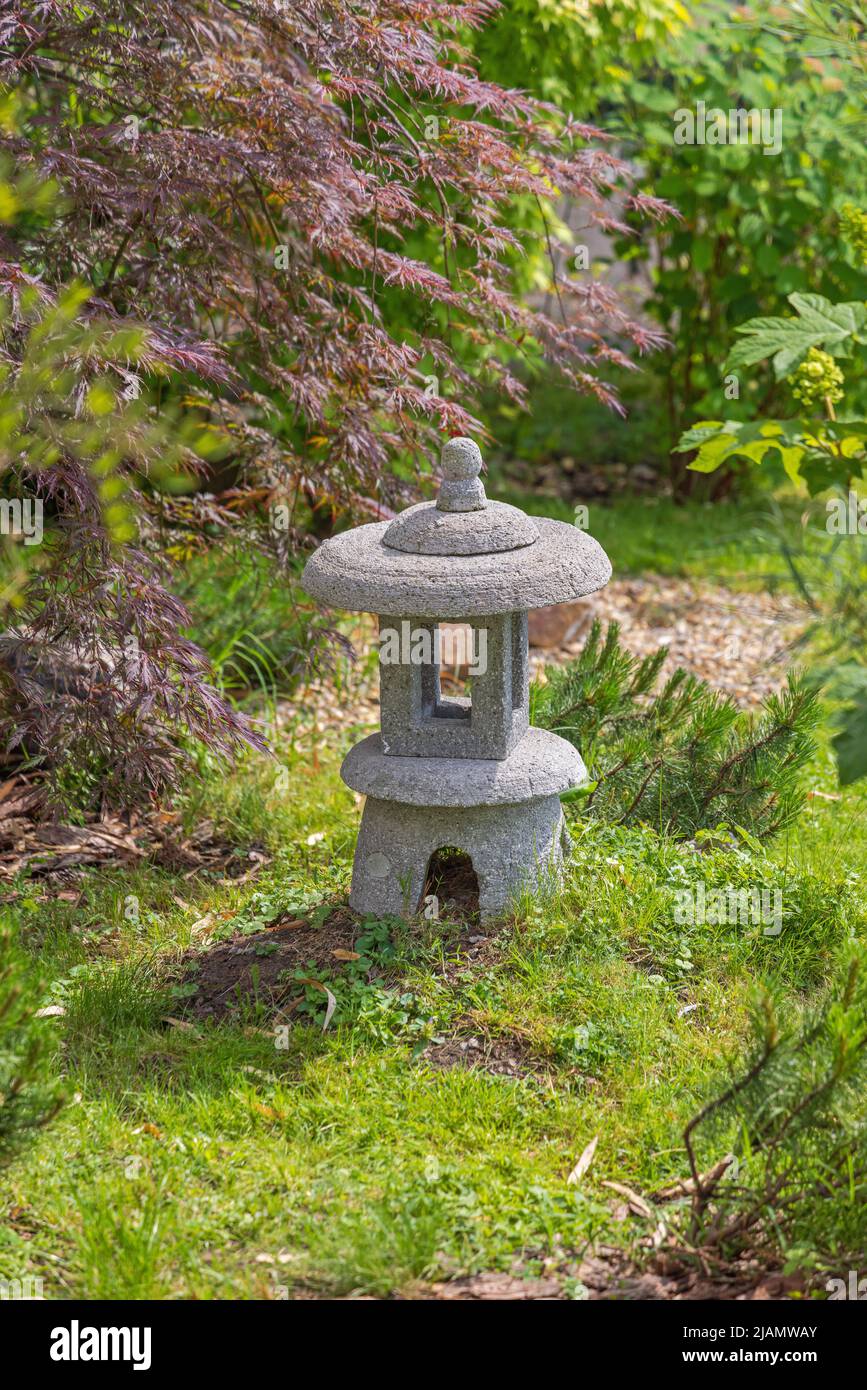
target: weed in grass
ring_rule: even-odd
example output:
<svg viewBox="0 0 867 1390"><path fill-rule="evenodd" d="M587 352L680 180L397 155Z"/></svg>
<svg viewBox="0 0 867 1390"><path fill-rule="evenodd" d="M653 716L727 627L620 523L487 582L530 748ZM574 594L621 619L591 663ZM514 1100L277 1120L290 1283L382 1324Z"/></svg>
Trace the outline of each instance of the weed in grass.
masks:
<svg viewBox="0 0 867 1390"><path fill-rule="evenodd" d="M66 1046L72 1054L111 1049L130 1036L158 1026L161 1019L170 1012L176 996L171 986L160 982L154 959L142 958L119 963L99 963L94 966L77 967L66 977L55 981L52 994L65 1008Z"/></svg>

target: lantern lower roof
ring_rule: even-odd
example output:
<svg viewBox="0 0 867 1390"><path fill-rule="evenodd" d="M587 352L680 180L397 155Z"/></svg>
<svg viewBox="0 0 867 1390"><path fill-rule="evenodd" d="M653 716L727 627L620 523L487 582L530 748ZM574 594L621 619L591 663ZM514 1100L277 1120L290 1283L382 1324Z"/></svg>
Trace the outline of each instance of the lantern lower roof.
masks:
<svg viewBox="0 0 867 1390"><path fill-rule="evenodd" d="M351 789L378 799L428 807L464 807L522 803L563 792L583 785L587 779L586 767L576 749L564 739L542 728L530 727L507 759L402 756L384 752L380 733L370 735L350 750L341 766L341 777Z"/></svg>
<svg viewBox="0 0 867 1390"><path fill-rule="evenodd" d="M343 532L323 543L308 560L302 579L303 588L312 596L333 607L386 615L456 619L533 609L559 603L597 591L608 582L612 568L600 544L576 526L545 518L532 518L536 537L527 541L526 531L515 548L456 554L428 553L399 549L385 540L392 522L368 524Z"/></svg>

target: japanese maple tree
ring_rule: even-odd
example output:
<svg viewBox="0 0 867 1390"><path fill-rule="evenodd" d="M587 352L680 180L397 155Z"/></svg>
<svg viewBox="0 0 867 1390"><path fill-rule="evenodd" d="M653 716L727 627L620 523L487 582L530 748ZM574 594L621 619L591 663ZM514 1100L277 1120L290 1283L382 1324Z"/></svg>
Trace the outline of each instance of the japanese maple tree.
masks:
<svg viewBox="0 0 867 1390"><path fill-rule="evenodd" d="M222 432L232 491L208 504L226 517L260 519L262 544L274 544L267 525L269 502L289 503L289 545L304 541L312 506L341 507L366 498L392 503L404 495L412 461L424 466L443 434L481 432L473 412L476 389L485 380L519 400L523 390L511 367L522 354L545 358L574 386L618 408L604 370L660 343L658 332L633 321L612 292L588 277L555 273L553 200L560 194L583 200L588 221L619 229L606 199L616 183L629 211L664 218L667 204L628 189L629 175L601 134L545 103L480 80L460 39L492 14L494 0L91 0L11 0L0 6L0 81L6 94L2 143L21 174L55 182L64 199L54 209L8 221L0 241L0 270L7 284L26 274L52 293L74 281L91 288L85 313L115 324L139 324L148 350L134 363L116 364L118 387L133 385L153 416L178 403L195 408ZM87 469L87 460L66 458L31 472L30 484L58 508L60 557L39 581L44 641L62 637L48 619L64 567L67 596L74 602L82 548L116 578L118 547L153 543L149 508L171 524L181 504L155 497L140 459L135 490L140 534L94 558L94 528L109 536L86 485L56 487L51 468ZM515 293L513 273L530 236L549 247L557 311L550 316ZM90 567L79 596L98 630ZM136 584L125 582L127 621L135 623ZM165 680L180 669L164 648ZM147 649L148 622L141 622L137 641Z"/></svg>

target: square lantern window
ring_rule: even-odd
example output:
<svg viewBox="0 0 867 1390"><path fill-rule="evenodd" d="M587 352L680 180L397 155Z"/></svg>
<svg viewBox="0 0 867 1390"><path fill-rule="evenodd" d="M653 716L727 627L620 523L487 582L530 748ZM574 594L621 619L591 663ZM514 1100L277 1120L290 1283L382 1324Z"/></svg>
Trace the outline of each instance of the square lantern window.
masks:
<svg viewBox="0 0 867 1390"><path fill-rule="evenodd" d="M381 728L384 752L400 756L506 759L528 728L526 613L494 615L449 625L450 633L467 632L459 671L466 671L470 684L470 696L450 694L444 679L454 658L454 640L446 641L441 626L428 618L380 619Z"/></svg>

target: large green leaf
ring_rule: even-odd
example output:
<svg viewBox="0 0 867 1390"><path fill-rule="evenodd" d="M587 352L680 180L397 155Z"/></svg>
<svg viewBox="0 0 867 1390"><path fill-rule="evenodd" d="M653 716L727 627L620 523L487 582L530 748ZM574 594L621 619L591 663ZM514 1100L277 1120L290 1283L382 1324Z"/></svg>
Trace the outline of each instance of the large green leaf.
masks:
<svg viewBox="0 0 867 1390"><path fill-rule="evenodd" d="M841 731L832 739L837 759L839 779L842 785L847 785L867 775L867 694L863 699L853 705L844 713Z"/></svg>
<svg viewBox="0 0 867 1390"><path fill-rule="evenodd" d="M682 435L674 452L698 451L696 459L689 465L691 470L706 473L713 472L728 460L740 457L761 465L772 452L778 454L786 472L793 482L806 482L812 496L835 484L847 486L853 476L864 474L867 463L864 442L867 437L867 420L815 421L796 417L788 420L769 420L747 423L733 420L700 422Z"/></svg>
<svg viewBox="0 0 867 1390"><path fill-rule="evenodd" d="M863 303L856 301L833 304L821 295L794 293L787 297L805 324L809 324L824 335L825 341L831 341L839 337L855 336L863 330L867 319L867 311Z"/></svg>
<svg viewBox="0 0 867 1390"><path fill-rule="evenodd" d="M689 466L691 470L706 473L713 472L729 459L742 456L759 465L772 451L779 454L786 472L793 480L797 479L800 463L806 450L800 432L800 421L764 421L748 423L737 421L701 422L682 436L674 452L687 452L698 448L698 456Z"/></svg>
<svg viewBox="0 0 867 1390"><path fill-rule="evenodd" d="M848 352L849 339L863 340L867 309L858 301L835 304L820 295L794 292L788 296L788 301L796 311L797 317L757 317L736 328L743 340L735 344L727 359L726 370L733 371L771 357L777 379L788 375L803 361L811 347L820 346L837 355Z"/></svg>

